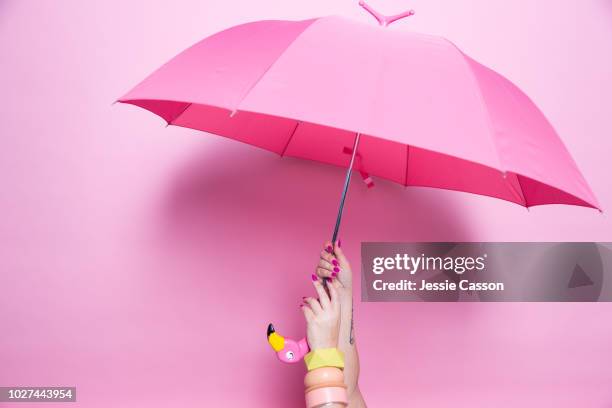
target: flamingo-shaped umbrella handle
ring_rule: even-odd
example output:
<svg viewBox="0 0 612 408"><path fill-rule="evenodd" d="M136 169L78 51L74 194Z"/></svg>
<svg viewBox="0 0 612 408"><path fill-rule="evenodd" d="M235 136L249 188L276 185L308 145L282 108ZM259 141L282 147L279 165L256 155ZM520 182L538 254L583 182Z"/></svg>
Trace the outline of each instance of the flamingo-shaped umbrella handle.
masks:
<svg viewBox="0 0 612 408"><path fill-rule="evenodd" d="M410 10L394 15L390 16L386 16L382 14L375 10L363 0L358 3L362 7L367 11L377 20L380 25L385 27L396 21L404 18L409 17L415 14L414 10Z"/></svg>

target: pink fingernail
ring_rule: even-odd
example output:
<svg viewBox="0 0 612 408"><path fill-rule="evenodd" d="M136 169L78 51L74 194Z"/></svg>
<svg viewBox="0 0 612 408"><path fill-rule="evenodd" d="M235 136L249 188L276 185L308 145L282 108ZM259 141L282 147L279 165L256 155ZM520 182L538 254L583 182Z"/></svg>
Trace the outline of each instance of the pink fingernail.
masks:
<svg viewBox="0 0 612 408"><path fill-rule="evenodd" d="M326 249L326 250L328 253L332 253L333 249L331 246L327 246Z"/></svg>
<svg viewBox="0 0 612 408"><path fill-rule="evenodd" d="M332 277L336 277L337 276L337 272L332 272Z"/></svg>
<svg viewBox="0 0 612 408"><path fill-rule="evenodd" d="M311 277L313 281L318 281L318 277L314 274L312 274Z"/></svg>
<svg viewBox="0 0 612 408"><path fill-rule="evenodd" d="M339 265L337 260L333 259L332 262L332 263L334 266L338 266Z"/></svg>
<svg viewBox="0 0 612 408"><path fill-rule="evenodd" d="M341 270L337 267L334 267L333 271L337 273Z"/></svg>
<svg viewBox="0 0 612 408"><path fill-rule="evenodd" d="M341 241L340 238L337 242L338 247L341 247Z"/></svg>

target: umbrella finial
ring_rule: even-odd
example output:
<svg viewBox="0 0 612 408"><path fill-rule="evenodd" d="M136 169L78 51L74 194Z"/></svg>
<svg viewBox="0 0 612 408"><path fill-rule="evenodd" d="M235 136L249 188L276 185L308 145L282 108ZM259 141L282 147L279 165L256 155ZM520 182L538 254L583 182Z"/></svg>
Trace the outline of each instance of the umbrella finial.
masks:
<svg viewBox="0 0 612 408"><path fill-rule="evenodd" d="M415 14L414 10L410 10L391 16L386 16L382 14L375 10L363 0L359 0L359 5L367 11L378 21L379 25L386 27L392 23L403 18L411 16Z"/></svg>

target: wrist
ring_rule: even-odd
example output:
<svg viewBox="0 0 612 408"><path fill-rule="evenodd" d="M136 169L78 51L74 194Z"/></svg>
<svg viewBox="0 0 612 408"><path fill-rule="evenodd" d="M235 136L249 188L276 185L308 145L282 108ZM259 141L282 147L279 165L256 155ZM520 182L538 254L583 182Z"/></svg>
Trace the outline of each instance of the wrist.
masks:
<svg viewBox="0 0 612 408"><path fill-rule="evenodd" d="M353 302L353 299L352 292L347 292L349 293L340 296L339 298L341 306L345 306L346 305L351 306Z"/></svg>
<svg viewBox="0 0 612 408"><path fill-rule="evenodd" d="M338 342L337 338L334 342L334 340L330 340L316 341L311 343L310 346L311 351L319 350L322 349L326 349L335 348L338 346Z"/></svg>

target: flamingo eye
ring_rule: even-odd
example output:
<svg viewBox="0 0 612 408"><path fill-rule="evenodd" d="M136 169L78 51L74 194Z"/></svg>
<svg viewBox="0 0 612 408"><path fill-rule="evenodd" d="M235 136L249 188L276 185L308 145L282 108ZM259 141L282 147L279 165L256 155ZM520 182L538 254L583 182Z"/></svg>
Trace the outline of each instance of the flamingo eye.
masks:
<svg viewBox="0 0 612 408"><path fill-rule="evenodd" d="M294 352L292 351L288 351L286 354L287 361L288 360L293 360L294 358Z"/></svg>

